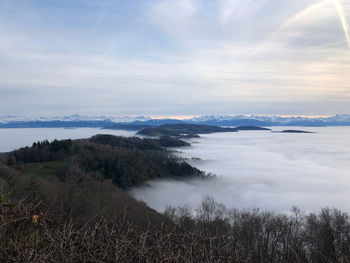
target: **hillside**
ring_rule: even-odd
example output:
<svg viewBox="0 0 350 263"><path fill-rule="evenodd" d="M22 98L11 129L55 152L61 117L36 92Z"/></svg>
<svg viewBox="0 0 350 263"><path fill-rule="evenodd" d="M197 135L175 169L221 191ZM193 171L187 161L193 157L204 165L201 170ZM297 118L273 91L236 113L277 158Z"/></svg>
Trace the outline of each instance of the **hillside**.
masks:
<svg viewBox="0 0 350 263"><path fill-rule="evenodd" d="M199 134L207 134L219 132L234 132L252 130L269 130L271 129L254 126L241 126L233 128L229 128L216 126L205 125L193 124L163 124L163 125L145 128L139 131L138 134L148 136L171 136L177 138L186 138L199 137L198 133Z"/></svg>
<svg viewBox="0 0 350 263"><path fill-rule="evenodd" d="M165 137L154 139L127 138L108 135L98 135L88 139L80 140L46 141L33 143L33 147L28 147L0 155L0 262L165 262L201 262L205 263L222 262L349 262L350 254L350 218L348 214L335 209L324 209L319 213L304 214L295 207L290 214L278 214L255 209L242 211L232 208L227 208L206 195L200 206L195 209L184 207L175 208L169 207L161 214L149 208L146 204L131 197L124 190L131 186L142 184L149 179L170 177L183 178L190 176L203 177L203 173L172 155L164 146L188 145L177 139Z"/></svg>
<svg viewBox="0 0 350 263"><path fill-rule="evenodd" d="M145 128L138 132L138 134L149 136L171 136L180 138L183 136L188 137L195 136L195 138L199 134L207 134L217 132L236 132L237 130L230 128L224 128L216 126L203 125L193 124L165 124L160 126L154 127Z"/></svg>
<svg viewBox="0 0 350 263"><path fill-rule="evenodd" d="M105 179L112 179L113 183L122 188L126 188L138 185L143 183L150 179L165 177L174 177L197 176L203 175L200 171L184 162L180 160L165 149L164 147L174 147L189 146L189 144L183 141L168 137L163 137L156 139L142 139L135 137L126 138L109 135L96 135L87 140L66 140L49 142L47 141L33 143L32 147L26 147L0 156L2 163L19 170L24 174L29 174L44 177L48 175L55 175L61 178L67 177L72 167L77 167L86 173L94 173L94 177L99 177Z"/></svg>

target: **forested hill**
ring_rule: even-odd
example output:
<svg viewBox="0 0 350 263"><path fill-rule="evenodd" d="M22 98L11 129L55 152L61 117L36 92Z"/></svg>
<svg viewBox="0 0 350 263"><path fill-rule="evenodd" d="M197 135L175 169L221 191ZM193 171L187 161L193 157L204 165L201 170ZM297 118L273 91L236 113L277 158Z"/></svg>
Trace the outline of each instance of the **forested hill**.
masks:
<svg viewBox="0 0 350 263"><path fill-rule="evenodd" d="M207 125L191 124L163 124L163 125L144 128L137 133L139 134L149 136L171 136L176 138L180 138L199 137L198 133L199 134L207 134L219 132L234 132L252 130L269 130L271 129L254 126L241 126L233 128Z"/></svg>
<svg viewBox="0 0 350 263"><path fill-rule="evenodd" d="M138 134L149 136L167 136L180 137L184 136L191 137L191 136L196 137L200 134L205 134L217 132L236 132L235 128L224 128L216 126L203 125L193 124L164 124L164 125L153 127L145 128L138 132Z"/></svg>
<svg viewBox="0 0 350 263"><path fill-rule="evenodd" d="M62 178L69 176L69 171L74 167L79 169L85 173L92 173L96 177L104 179L111 179L118 187L125 188L138 185L155 178L173 177L199 176L203 174L197 169L176 157L163 147L173 147L188 146L188 143L180 140L168 137L163 137L156 139L142 139L135 137L120 137L109 135L96 135L89 139L81 140L56 140L52 142L45 141L33 143L32 147L27 147L8 153L1 155L1 162L10 167L16 169L25 174L46 176L53 175Z"/></svg>
<svg viewBox="0 0 350 263"><path fill-rule="evenodd" d="M107 135L98 135L88 139L80 140L46 141L34 143L32 147L28 147L0 155L0 262L136 262L201 262L205 263L240 262L260 263L265 262L303 262L307 263L350 262L350 218L348 214L335 209L324 209L319 213L304 214L295 208L291 215L253 210L240 210L227 208L209 197L205 197L199 207L194 210L186 206L177 208L168 207L163 214L158 213L130 196L122 188L140 184L152 178L166 177L203 176L201 172L173 156L164 146L188 145L181 141L164 137L159 139L126 138Z"/></svg>

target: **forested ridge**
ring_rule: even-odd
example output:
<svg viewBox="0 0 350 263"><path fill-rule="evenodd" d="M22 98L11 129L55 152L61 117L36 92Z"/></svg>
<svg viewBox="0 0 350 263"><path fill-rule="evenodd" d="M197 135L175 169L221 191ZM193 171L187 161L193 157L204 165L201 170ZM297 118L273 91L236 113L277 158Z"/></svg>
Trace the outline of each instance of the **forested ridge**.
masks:
<svg viewBox="0 0 350 263"><path fill-rule="evenodd" d="M189 144L183 141L168 137L162 137L157 139L153 139L132 137L128 138L109 135L96 135L89 139L81 140L55 140L51 142L45 141L33 143L32 147L25 147L0 156L2 163L25 173L29 167L36 163L45 163L61 161L62 167L54 174L60 178L69 176L69 168L75 166L87 173L93 173L96 178L110 179L118 186L125 189L126 188L144 183L150 179L166 177L174 177L203 176L202 172L176 157L169 151L164 149L164 147L173 147L188 146Z"/></svg>
<svg viewBox="0 0 350 263"><path fill-rule="evenodd" d="M145 203L135 200L124 191L128 187L145 183L149 179L171 177L183 178L193 176L205 179L205 174L177 158L165 147L188 146L185 142L166 137L155 139L125 138L107 135L98 135L89 139L35 142L32 146L0 155L0 262L263 262L350 262L350 222L349 215L336 209L324 209L320 212L306 214L295 208L288 214L277 213L255 210L241 210L227 208L206 195L198 208L181 207L177 208L169 207L161 214L149 208Z"/></svg>

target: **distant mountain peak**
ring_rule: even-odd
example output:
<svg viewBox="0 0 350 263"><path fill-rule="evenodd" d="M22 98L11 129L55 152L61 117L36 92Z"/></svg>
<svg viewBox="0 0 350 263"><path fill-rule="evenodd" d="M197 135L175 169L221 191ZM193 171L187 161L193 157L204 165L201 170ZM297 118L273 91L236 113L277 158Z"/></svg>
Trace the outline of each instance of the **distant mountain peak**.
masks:
<svg viewBox="0 0 350 263"><path fill-rule="evenodd" d="M79 123L81 122L83 127L88 127L88 123L95 122L93 127L97 127L98 123L115 123L151 125L174 124L179 123L200 124L222 126L248 126L252 125L259 126L338 126L350 126L350 114L338 114L333 116L325 117L282 116L274 115L275 116L259 115L206 115L194 117L189 119L160 118L153 118L146 116L113 116L97 115L93 116L76 114L60 116L44 116L35 118L21 117L7 114L9 115L0 115L0 127L4 128L9 127L16 127L16 123L20 123L22 127L26 127L26 123L32 123L27 127L33 127L33 122L36 122L35 127L40 127L40 123L58 122L57 127L63 123L68 127L70 122L74 122L74 127L79 127Z"/></svg>

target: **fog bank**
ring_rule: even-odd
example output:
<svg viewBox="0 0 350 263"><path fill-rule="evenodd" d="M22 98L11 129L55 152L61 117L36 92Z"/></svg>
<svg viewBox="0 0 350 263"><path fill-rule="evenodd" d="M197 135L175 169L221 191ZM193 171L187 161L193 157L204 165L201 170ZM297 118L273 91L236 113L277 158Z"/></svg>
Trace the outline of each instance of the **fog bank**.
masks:
<svg viewBox="0 0 350 263"><path fill-rule="evenodd" d="M51 141L55 139L75 139L88 138L94 135L99 134L109 134L125 136L131 136L135 134L135 131L113 130L108 130L97 128L56 128L19 128L15 129L0 129L0 152L7 152L18 148L27 146L31 146L33 142L47 140Z"/></svg>
<svg viewBox="0 0 350 263"><path fill-rule="evenodd" d="M188 204L197 207L203 195L211 195L218 201L229 207L246 208L258 208L276 211L288 211L293 205L307 211L317 211L321 208L328 206L350 211L350 204L348 200L350 196L350 127L327 127L325 128L306 128L317 133L311 134L273 133L266 131L243 131L236 133L219 133L201 136L201 138L192 140L192 147L181 148L180 156L191 159L188 161L203 171L215 173L219 178L211 180L195 180L183 181L165 180L149 182L149 186L132 189L130 193L138 199L143 200L152 207L161 212L167 204L175 206ZM280 130L294 127L275 127L274 130ZM197 157L202 160L193 160L192 157Z"/></svg>

